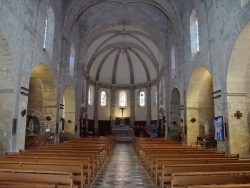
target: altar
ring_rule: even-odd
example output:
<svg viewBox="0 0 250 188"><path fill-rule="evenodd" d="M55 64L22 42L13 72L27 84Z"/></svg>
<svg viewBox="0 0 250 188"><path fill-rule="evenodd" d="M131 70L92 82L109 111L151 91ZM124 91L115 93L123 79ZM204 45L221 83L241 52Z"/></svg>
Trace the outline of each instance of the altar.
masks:
<svg viewBox="0 0 250 188"><path fill-rule="evenodd" d="M118 125L114 125L112 130L115 140L115 141L120 142L118 141L125 142L131 142L132 140L133 135L134 137L134 130L129 126L131 125L119 124Z"/></svg>

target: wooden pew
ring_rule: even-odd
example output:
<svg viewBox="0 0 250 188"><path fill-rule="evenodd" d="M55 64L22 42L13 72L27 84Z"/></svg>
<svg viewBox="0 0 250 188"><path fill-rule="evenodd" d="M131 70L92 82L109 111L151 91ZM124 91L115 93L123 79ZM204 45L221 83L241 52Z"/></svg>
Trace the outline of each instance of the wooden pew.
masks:
<svg viewBox="0 0 250 188"><path fill-rule="evenodd" d="M0 181L0 187L3 188L57 188L57 185L50 184L38 183L32 183L16 182L8 182Z"/></svg>
<svg viewBox="0 0 250 188"><path fill-rule="evenodd" d="M0 159L0 167L1 169L1 164L4 165L4 164L13 163L25 164L25 162L35 163L50 164L57 163L55 164L64 166L64 164L80 165L82 168L82 172L85 177L86 175L86 184L89 185L90 185L92 180L94 179L95 175L93 171L95 171L89 166L91 166L88 158L84 159L85 158L72 158L60 157L62 158L54 157L42 157L34 156L30 155L32 156L8 156L1 158Z"/></svg>
<svg viewBox="0 0 250 188"><path fill-rule="evenodd" d="M171 178L171 188L178 187L185 187L188 185L203 185L208 184L206 185L217 184L241 184L250 183L250 171L227 171L225 172L200 172L172 173ZM218 185L214 185L215 187Z"/></svg>
<svg viewBox="0 0 250 188"><path fill-rule="evenodd" d="M147 156L144 157L146 158L141 159L143 164L147 170L150 168L150 165L155 164L157 159L166 159L166 160L170 158L217 158L234 159L238 159L238 156L226 156L223 154L216 154L218 153L210 154L203 154L199 153L197 154L151 154Z"/></svg>
<svg viewBox="0 0 250 188"><path fill-rule="evenodd" d="M98 149L92 148L83 148L85 149L77 148L43 148L45 149L31 150L22 150L18 153L15 154L19 154L21 155L40 154L45 154L52 155L56 154L60 155L61 154L69 156L70 155L85 155L83 154L93 155L94 157L94 161L96 164L98 170L103 165L107 158L107 155L105 154L101 154L99 149L102 149L100 148L96 148ZM12 155L14 154L8 153L5 155Z"/></svg>
<svg viewBox="0 0 250 188"><path fill-rule="evenodd" d="M170 183L171 181L171 175L172 173L185 172L210 172L229 171L246 171L250 169L250 163L228 163L222 164L218 163L220 164L189 164L169 165L164 165L162 169L162 173L160 177L159 175L160 185L160 187L163 188L165 183Z"/></svg>
<svg viewBox="0 0 250 188"><path fill-rule="evenodd" d="M223 185L216 185L216 188L249 188L250 186L250 184L227 184ZM191 186L187 186L187 188L215 188L215 185L193 185Z"/></svg>
<svg viewBox="0 0 250 188"><path fill-rule="evenodd" d="M225 157L221 156L216 157L208 156L199 156L197 155L196 157L190 156L183 157L183 156L168 157L164 156L160 157L155 157L149 158L151 159L147 161L144 166L146 171L150 172L150 176L154 176L152 174L156 169L156 172L158 172L157 170L161 169L162 166L171 163L175 164L178 163L189 163L190 161L190 164L195 163L206 163L204 164L211 163L215 163L211 161L218 161L219 163L225 161L231 162L238 161L239 159L235 157Z"/></svg>
<svg viewBox="0 0 250 188"><path fill-rule="evenodd" d="M87 164L82 164L84 163L78 164L70 164L54 163L50 163L30 162L22 162L4 161L0 161L0 169L14 169L31 170L36 171L34 170L43 171L49 171L52 169L56 172L68 172L72 173L73 183L74 181L76 185L79 182L81 184L81 188L85 187L86 178L87 177L83 175L83 165L89 165Z"/></svg>
<svg viewBox="0 0 250 188"><path fill-rule="evenodd" d="M17 170L13 168L37 169L35 170L47 170L49 165L50 167L49 169L56 169L59 173L59 170L65 170L66 166L68 166L66 170L74 172L72 175L74 182L80 181L82 183L81 187L83 187L83 183L82 176L86 168L86 173L90 172L90 174L86 174L87 178L87 184L91 186L91 182L99 170L106 160L109 154L114 146L115 142L113 137L105 138L100 138L92 137L94 138L79 139L61 144L47 145L48 146L38 147L32 148L28 150L22 150L18 153L8 153L2 158L0 158L0 167L2 168L6 167L14 169L11 170ZM19 182L15 183L16 182L0 181L0 188L2 182L2 186L16 187L34 187L38 185L43 186L42 183ZM87 168L83 167L80 176L76 176L76 172L73 167L81 164L86 163L90 166ZM46 183L44 186L48 186L52 187L55 185ZM59 185L63 188L64 185ZM5 162L6 166L3 166ZM14 163L16 165L14 168ZM68 167L71 165L71 168Z"/></svg>
<svg viewBox="0 0 250 188"><path fill-rule="evenodd" d="M0 182L14 182L22 184L23 183L33 183L44 184L57 185L57 187L64 188L76 188L77 186L73 184L73 174L68 172L45 171L30 170L26 170L6 169L0 169Z"/></svg>
<svg viewBox="0 0 250 188"><path fill-rule="evenodd" d="M157 186L158 184L159 177L162 173L162 168L165 164L165 166L170 165L184 165L182 166L189 165L195 165L201 164L199 165L219 164L217 165L224 164L250 164L250 159L249 161L243 160L245 161L241 161L236 159L230 160L226 160L223 158L194 158L196 159L191 158L188 158L184 159L166 159L168 160L162 159L157 159L156 161L156 165L151 167L151 169L154 173L155 174L150 176Z"/></svg>

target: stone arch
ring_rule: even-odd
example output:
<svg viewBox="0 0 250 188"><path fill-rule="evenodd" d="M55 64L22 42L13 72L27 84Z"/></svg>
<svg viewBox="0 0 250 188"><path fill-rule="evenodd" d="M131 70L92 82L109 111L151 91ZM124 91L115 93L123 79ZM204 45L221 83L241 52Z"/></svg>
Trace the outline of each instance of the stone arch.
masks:
<svg viewBox="0 0 250 188"><path fill-rule="evenodd" d="M40 129L39 134L43 136L44 138L46 135L46 128L48 131L48 128L53 135L57 132L56 122L57 118L57 95L55 87L55 83L54 78L52 72L46 63L39 63L33 70L31 74L29 85L28 106L28 115L31 116L36 117L39 121L40 125Z"/></svg>
<svg viewBox="0 0 250 188"><path fill-rule="evenodd" d="M0 89L0 118L0 147L1 147L5 150L9 149L11 144L11 140L10 139L12 134L11 129L13 115L14 99L14 88L16 80L16 76L14 73L14 65L8 43L0 27Z"/></svg>
<svg viewBox="0 0 250 188"><path fill-rule="evenodd" d="M205 129L204 131L203 121L207 121L209 125L209 132L212 133L213 131L213 127L214 107L213 94L212 96L213 90L213 81L210 73L207 68L203 66L198 66L193 72L190 79L188 87L187 96L186 112L187 120L187 144L191 145L195 143L197 139L197 136L201 136L204 133Z"/></svg>
<svg viewBox="0 0 250 188"><path fill-rule="evenodd" d="M63 117L65 121L64 124L64 129L65 133L67 132L73 135L75 134L75 124L76 126L75 117L75 93L73 88L71 87L73 86L67 86L64 91L63 98L64 109L63 110Z"/></svg>
<svg viewBox="0 0 250 188"><path fill-rule="evenodd" d="M71 3L69 10L66 14L66 18L64 22L64 27L63 36L67 38L68 38L71 28L72 30L73 25L80 14L87 9L92 6L96 4L98 4L96 2L92 0L93 1L80 0L76 0ZM178 20L178 17L173 9L173 8L170 3L166 2L150 1L136 0L138 1L132 1L130 2L140 3L144 3L148 4L157 8L166 14L166 16L168 16L174 26L174 28L177 34L181 36L182 35L182 31L181 26ZM102 0L98 2L99 3L105 2L105 0ZM110 2L118 2L119 4L119 1L114 0Z"/></svg>
<svg viewBox="0 0 250 188"><path fill-rule="evenodd" d="M180 93L178 89L176 88L174 88L171 95L170 104L170 112L169 121L168 134L171 139L176 140L178 138L178 134L180 130L180 118L181 120L180 111Z"/></svg>
<svg viewBox="0 0 250 188"><path fill-rule="evenodd" d="M250 46L250 23L248 23L239 35L235 43L230 57L228 69L227 80L227 93L228 115L228 119L229 125L228 129L229 137L229 149L230 153L238 153L241 155L249 155L249 128L248 124L250 124L249 119L249 115L250 107L249 109L250 99L250 89L249 85L250 81L250 77L248 76L250 72L250 56L249 52ZM242 117L235 117L234 115L236 111L240 111L242 113Z"/></svg>

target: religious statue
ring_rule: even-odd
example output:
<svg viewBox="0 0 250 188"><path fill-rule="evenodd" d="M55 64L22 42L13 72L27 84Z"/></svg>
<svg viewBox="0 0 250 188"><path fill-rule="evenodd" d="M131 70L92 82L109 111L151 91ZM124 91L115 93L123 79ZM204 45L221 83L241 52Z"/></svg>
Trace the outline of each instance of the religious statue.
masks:
<svg viewBox="0 0 250 188"><path fill-rule="evenodd" d="M33 134L34 130L34 122L32 118L29 123L29 133L32 134Z"/></svg>
<svg viewBox="0 0 250 188"><path fill-rule="evenodd" d="M209 126L208 122L203 120L204 130L205 130L205 134L209 134Z"/></svg>

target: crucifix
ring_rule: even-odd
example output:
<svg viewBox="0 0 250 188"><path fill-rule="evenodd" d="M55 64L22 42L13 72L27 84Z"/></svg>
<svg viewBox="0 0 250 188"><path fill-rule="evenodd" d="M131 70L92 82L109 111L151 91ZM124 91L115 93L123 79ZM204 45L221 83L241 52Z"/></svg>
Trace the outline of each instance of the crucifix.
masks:
<svg viewBox="0 0 250 188"><path fill-rule="evenodd" d="M123 116L123 112L126 107L125 106L121 106L119 107L122 111L122 117L120 123L121 125L124 124Z"/></svg>
<svg viewBox="0 0 250 188"><path fill-rule="evenodd" d="M123 118L123 110L127 107L123 106L118 107L122 110L122 120Z"/></svg>

